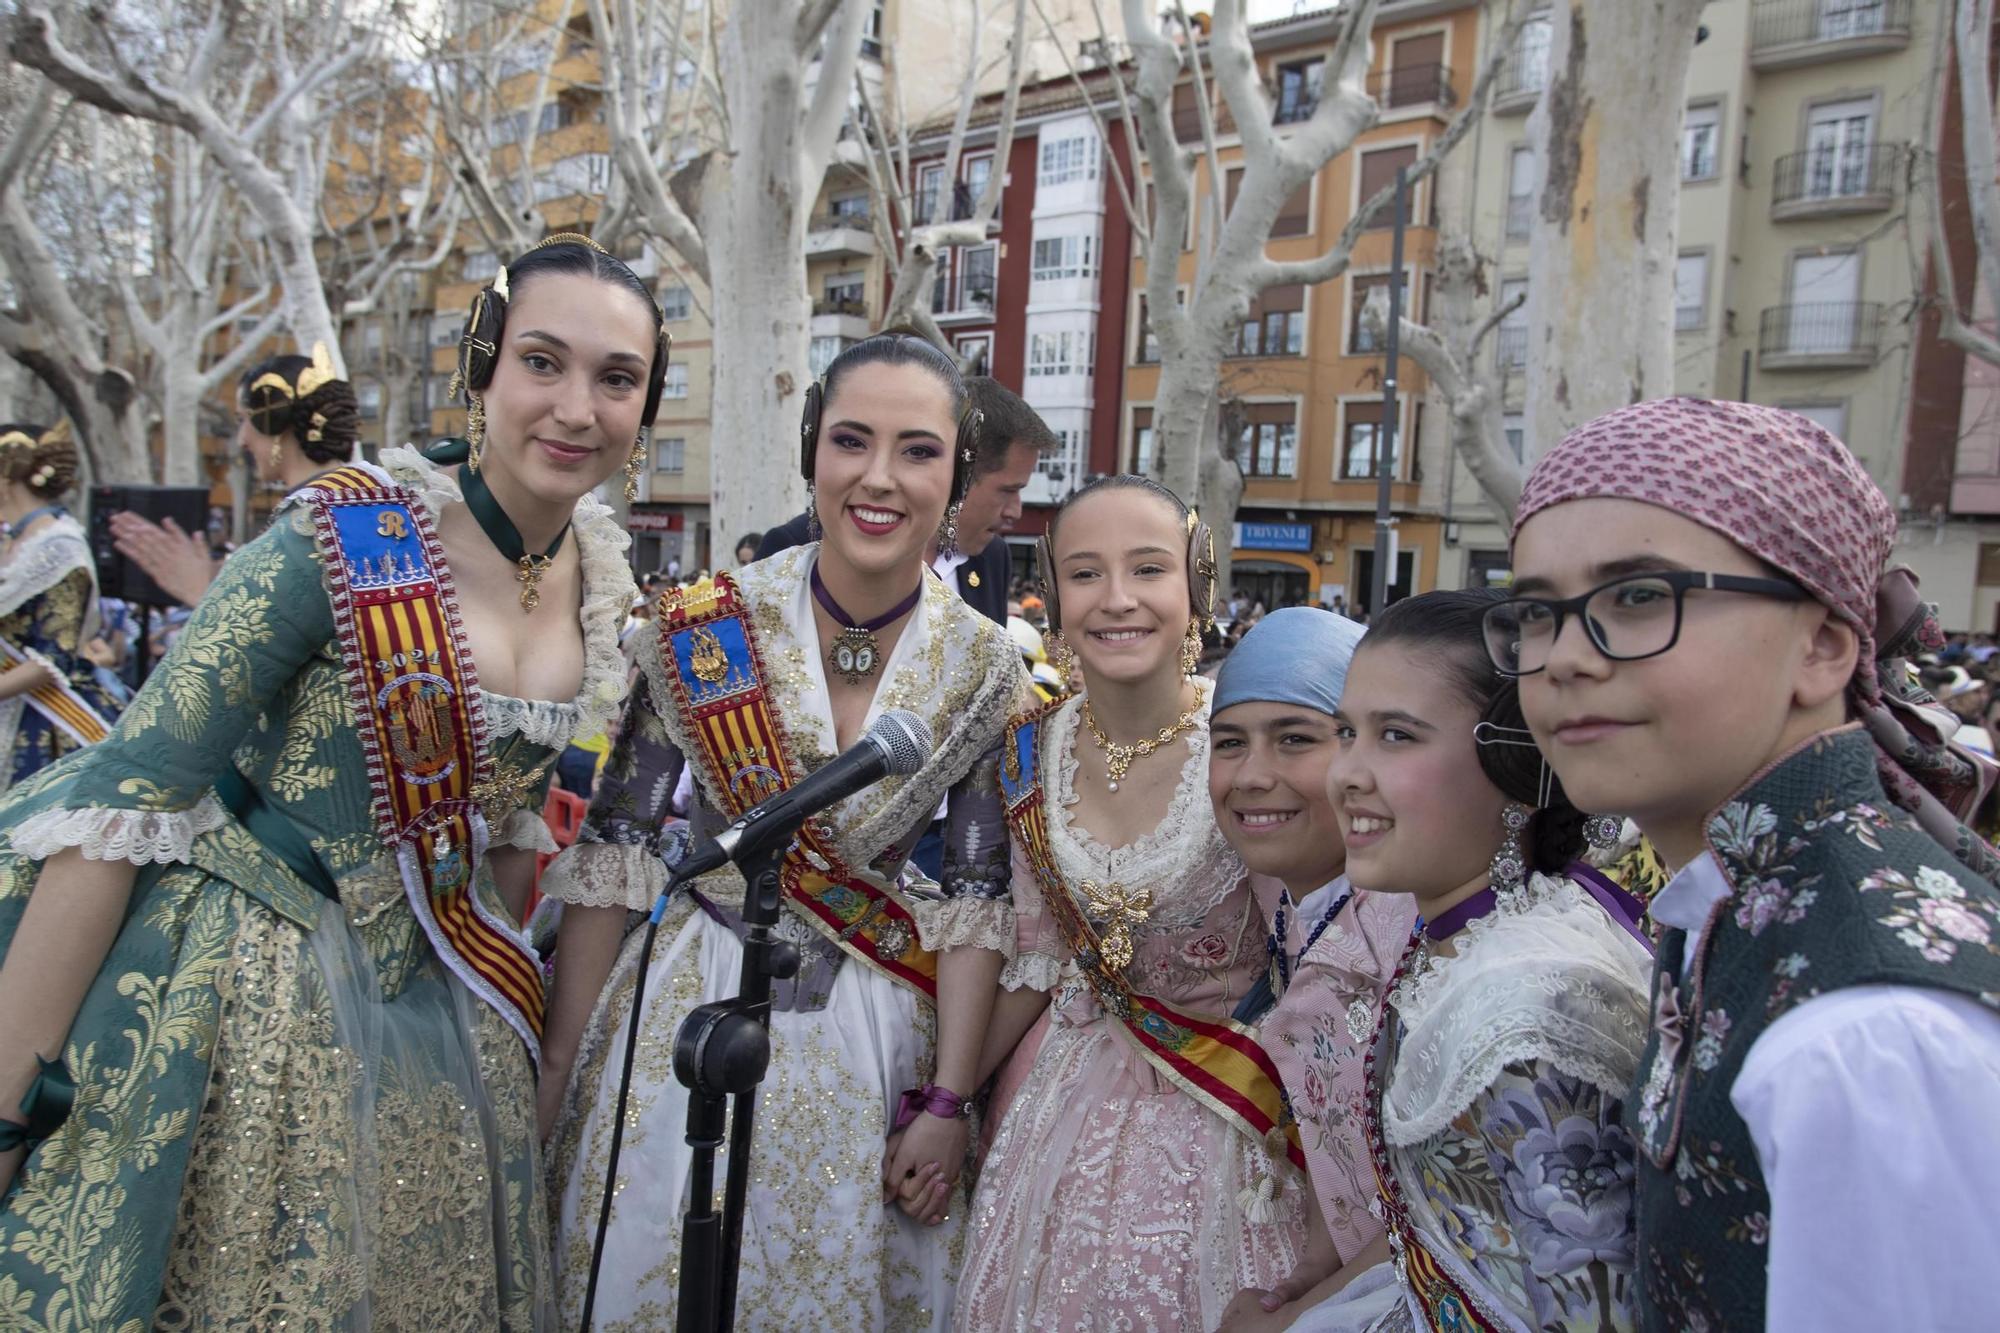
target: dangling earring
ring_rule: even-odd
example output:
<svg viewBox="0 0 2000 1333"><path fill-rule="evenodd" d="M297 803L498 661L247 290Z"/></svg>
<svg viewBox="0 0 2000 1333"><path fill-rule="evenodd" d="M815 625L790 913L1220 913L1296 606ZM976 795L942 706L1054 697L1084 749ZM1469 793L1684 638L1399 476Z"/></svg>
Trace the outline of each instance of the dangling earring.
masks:
<svg viewBox="0 0 2000 1333"><path fill-rule="evenodd" d="M1614 815L1594 815L1585 820L1583 830L1587 846L1600 853L1617 847L1622 839L1624 822L1621 817Z"/></svg>
<svg viewBox="0 0 2000 1333"><path fill-rule="evenodd" d="M947 508L938 538L938 550L941 555L948 556L957 552L957 522L960 510L960 502L954 502Z"/></svg>
<svg viewBox="0 0 2000 1333"><path fill-rule="evenodd" d="M274 438L269 454L269 461L273 477L282 477L282 438Z"/></svg>
<svg viewBox="0 0 2000 1333"><path fill-rule="evenodd" d="M477 473L480 468L486 423L483 395L475 394L469 396L469 402L466 428L469 451L466 465L471 472Z"/></svg>
<svg viewBox="0 0 2000 1333"><path fill-rule="evenodd" d="M1075 692L1079 689L1077 657L1073 649L1059 631L1053 637L1054 648L1050 655L1052 668L1060 675L1065 691Z"/></svg>
<svg viewBox="0 0 2000 1333"><path fill-rule="evenodd" d="M808 541L817 541L821 539L822 533L816 506L816 482L809 478L807 483L808 495Z"/></svg>
<svg viewBox="0 0 2000 1333"><path fill-rule="evenodd" d="M644 470L647 462L646 438L643 429L635 440L624 469L625 477L623 490L624 496L628 503L635 502L638 498L640 476Z"/></svg>
<svg viewBox="0 0 2000 1333"><path fill-rule="evenodd" d="M1191 676L1196 675L1200 662L1202 638L1198 620L1191 618L1183 642L1181 652L1181 663L1184 675Z"/></svg>
<svg viewBox="0 0 2000 1333"><path fill-rule="evenodd" d="M1490 886L1499 894L1520 890L1525 880L1527 865L1522 846L1522 835L1530 820L1532 812L1525 805L1510 801L1503 808L1501 816L1506 835L1489 865Z"/></svg>

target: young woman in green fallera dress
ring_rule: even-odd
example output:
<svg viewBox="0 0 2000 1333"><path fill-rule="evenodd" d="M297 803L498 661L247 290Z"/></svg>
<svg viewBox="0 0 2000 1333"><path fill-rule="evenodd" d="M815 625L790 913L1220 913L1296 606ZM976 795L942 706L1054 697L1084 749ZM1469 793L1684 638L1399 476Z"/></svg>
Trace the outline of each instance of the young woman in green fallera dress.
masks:
<svg viewBox="0 0 2000 1333"><path fill-rule="evenodd" d="M91 1330L194 1327L430 1330L551 1326L547 1228L533 1113L538 993L510 1009L467 944L437 934L445 909L425 888L452 885L496 953L509 955L538 849L553 849L537 815L554 758L572 736L601 729L624 690L616 635L633 595L622 532L589 493L641 454L665 352L658 311L628 268L579 239L544 244L503 270L475 307L461 364L483 433L477 474L391 449L379 469L344 469L294 495L266 533L232 559L110 739L33 777L0 806L0 1015L0 1189L0 1311L9 1327ZM371 594L430 565L428 605L450 632L432 693L370 732L364 660L346 639ZM382 784L433 752L448 716L476 746L464 840L384 835ZM387 577L328 535L334 484L388 497L369 517L389 542L435 536Z"/></svg>

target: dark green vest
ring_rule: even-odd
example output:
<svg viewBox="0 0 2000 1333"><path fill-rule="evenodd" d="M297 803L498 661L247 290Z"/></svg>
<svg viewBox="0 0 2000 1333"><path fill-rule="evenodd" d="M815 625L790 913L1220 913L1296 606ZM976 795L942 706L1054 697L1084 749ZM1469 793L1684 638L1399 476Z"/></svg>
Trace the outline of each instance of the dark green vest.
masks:
<svg viewBox="0 0 2000 1333"><path fill-rule="evenodd" d="M1750 1133L1731 1105L1730 1091L1752 1043L1777 1018L1803 1001L1845 987L1882 984L1945 988L2000 1007L2000 890L1966 870L1886 798L1876 772L1874 744L1857 726L1821 735L1756 779L1711 819L1706 840L1734 892L1720 904L1685 981L1678 981L1687 933L1669 929L1660 944L1654 977L1654 1024L1625 1115L1639 1145L1637 1192L1639 1307L1646 1330L1764 1330L1769 1199Z"/></svg>

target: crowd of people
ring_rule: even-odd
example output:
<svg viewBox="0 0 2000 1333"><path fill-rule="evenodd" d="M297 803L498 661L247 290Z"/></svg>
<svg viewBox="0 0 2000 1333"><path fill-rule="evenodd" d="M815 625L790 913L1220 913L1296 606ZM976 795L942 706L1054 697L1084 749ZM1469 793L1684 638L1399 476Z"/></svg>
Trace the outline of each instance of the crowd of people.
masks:
<svg viewBox="0 0 2000 1333"><path fill-rule="evenodd" d="M671 881L688 848L833 760L893 709L916 715L935 741L919 768L846 797L804 824L785 855L780 926L801 966L774 984L735 1291L739 1327L877 1330L1969 1330L1991 1326L1980 1260L1999 1251L2000 859L1975 829L1996 773L1984 709L1991 638L1946 640L1908 572L1889 568L1895 512L1840 440L1789 411L1682 397L1629 405L1545 444L1515 517L1511 588L1421 593L1372 614L1217 597L1213 534L1179 496L1145 476L1094 477L1060 504L1022 582L1002 540L1050 432L1018 397L915 333L885 332L847 347L807 392L799 458L808 511L735 547L726 568L630 574L627 535L594 491L642 471L668 353L659 307L631 269L584 238L560 234L508 262L474 300L458 353L467 437L356 461L351 391L321 356L276 358L243 377L239 441L286 494L267 531L219 562L185 533L124 523L120 539L193 609L164 658L131 696L66 494L76 449L61 428L0 426L0 737L0 1014L0 1312L24 1328L574 1329L675 1327L694 1154L673 1035L697 1008L734 995L746 939L744 878L731 865ZM566 847L542 814L558 784L589 805Z"/></svg>

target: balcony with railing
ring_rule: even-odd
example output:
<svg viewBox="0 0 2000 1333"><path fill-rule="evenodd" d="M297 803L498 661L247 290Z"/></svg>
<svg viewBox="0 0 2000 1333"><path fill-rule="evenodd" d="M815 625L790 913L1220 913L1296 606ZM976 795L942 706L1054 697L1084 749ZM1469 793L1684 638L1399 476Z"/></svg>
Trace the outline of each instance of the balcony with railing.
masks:
<svg viewBox="0 0 2000 1333"><path fill-rule="evenodd" d="M869 313L866 301L855 296L830 294L814 300L809 328L811 338L836 337L856 341L871 333Z"/></svg>
<svg viewBox="0 0 2000 1333"><path fill-rule="evenodd" d="M1776 159L1773 170L1772 219L1776 221L1882 211L1893 204L1900 157L1898 145L1884 143L1823 145Z"/></svg>
<svg viewBox="0 0 2000 1333"><path fill-rule="evenodd" d="M1450 67L1441 63L1428 62L1402 66L1389 70L1375 72L1367 77L1366 89L1384 112L1428 106L1443 112L1456 102Z"/></svg>
<svg viewBox="0 0 2000 1333"><path fill-rule="evenodd" d="M1761 312L1759 332L1759 368L1767 371L1786 370L1863 369L1873 364L1878 354L1881 308L1874 302L1819 302L1774 306Z"/></svg>
<svg viewBox="0 0 2000 1333"><path fill-rule="evenodd" d="M1501 115L1524 114L1534 106L1549 81L1550 67L1550 31L1548 22L1542 19L1523 28L1514 48L1504 61L1492 89L1490 108L1493 113Z"/></svg>
<svg viewBox="0 0 2000 1333"><path fill-rule="evenodd" d="M815 215L809 220L805 251L808 258L871 257L876 253L876 242L867 211L848 211Z"/></svg>
<svg viewBox="0 0 2000 1333"><path fill-rule="evenodd" d="M1776 69L1900 50L1908 45L1911 35L1911 0L1751 0L1750 59L1754 70Z"/></svg>

